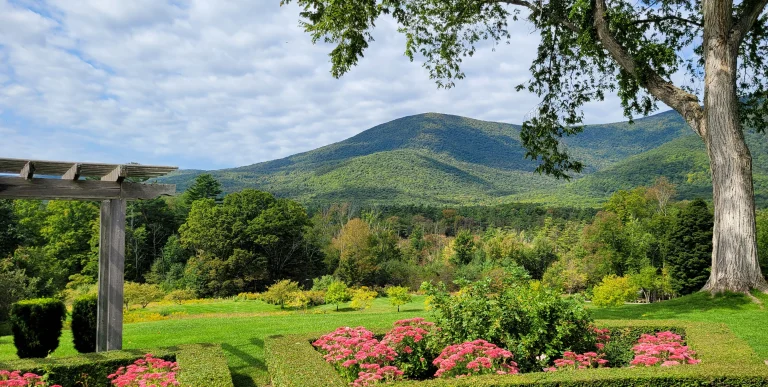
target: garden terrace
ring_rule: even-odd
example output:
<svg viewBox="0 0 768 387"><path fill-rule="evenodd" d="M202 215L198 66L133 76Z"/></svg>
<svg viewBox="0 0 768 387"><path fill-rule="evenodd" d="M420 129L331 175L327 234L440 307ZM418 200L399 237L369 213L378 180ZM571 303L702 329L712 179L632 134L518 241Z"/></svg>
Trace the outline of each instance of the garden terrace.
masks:
<svg viewBox="0 0 768 387"><path fill-rule="evenodd" d="M670 367L606 368L556 372L540 372L516 375L466 377L457 379L438 379L402 382L397 385L433 387L456 386L570 386L673 386L686 385L709 386L768 386L768 368L747 343L735 336L726 325L700 322L617 320L597 320L597 326L613 329L630 329L650 332L671 329L685 332L686 341L697 353L702 362L697 365ZM347 386L347 384L336 371L310 343L324 333L268 337L264 344L273 387Z"/></svg>

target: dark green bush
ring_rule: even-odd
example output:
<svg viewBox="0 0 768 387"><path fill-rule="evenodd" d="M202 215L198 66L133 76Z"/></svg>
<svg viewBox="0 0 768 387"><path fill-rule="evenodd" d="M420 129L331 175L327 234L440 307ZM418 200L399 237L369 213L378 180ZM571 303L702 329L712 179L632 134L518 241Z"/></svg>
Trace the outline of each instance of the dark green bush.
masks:
<svg viewBox="0 0 768 387"><path fill-rule="evenodd" d="M58 347L64 320L66 316L66 309L64 303L59 300L50 298L37 299L20 301L12 305L10 313L10 318L17 354L21 358L44 358Z"/></svg>
<svg viewBox="0 0 768 387"><path fill-rule="evenodd" d="M679 333L685 333L686 341L697 353L702 362L697 365L673 367L606 368L556 372L536 372L517 375L491 375L450 379L434 379L422 381L405 381L396 385L419 387L501 387L524 386L549 387L693 387L703 386L732 387L768 387L768 368L747 343L733 335L728 328L721 324L662 321L596 321L597 326L610 328L612 333L617 332L617 337L629 337L652 331L672 330ZM328 332L314 334L268 337L265 341L265 353L273 387L342 387L347 385L330 364L325 362L321 354L311 345L311 341Z"/></svg>
<svg viewBox="0 0 768 387"><path fill-rule="evenodd" d="M19 370L23 372L31 372L40 375L49 373L49 382L53 384L59 384L65 387L106 387L110 386L107 376L115 372L119 367L128 365L150 353L156 357L171 361L178 361L180 370L176 378L182 387L233 387L230 373L223 353L219 345L207 344L196 344L167 348L144 350L130 350L83 354L71 357L21 360L4 363L0 361L0 370Z"/></svg>
<svg viewBox="0 0 768 387"><path fill-rule="evenodd" d="M592 319L579 298L564 298L556 291L541 286L538 282L516 281L507 281L498 289L493 289L490 279L465 284L455 296L448 293L444 285L425 285L437 326L441 328L441 334L444 345L483 339L512 351L521 370L525 372L538 368L536 357L544 354L551 358L559 358L565 350L570 350L580 353L595 349L595 336L591 328Z"/></svg>
<svg viewBox="0 0 768 387"><path fill-rule="evenodd" d="M77 298L73 303L71 326L74 346L77 351L81 353L86 353L95 352L96 348L97 310L98 297L95 293Z"/></svg>

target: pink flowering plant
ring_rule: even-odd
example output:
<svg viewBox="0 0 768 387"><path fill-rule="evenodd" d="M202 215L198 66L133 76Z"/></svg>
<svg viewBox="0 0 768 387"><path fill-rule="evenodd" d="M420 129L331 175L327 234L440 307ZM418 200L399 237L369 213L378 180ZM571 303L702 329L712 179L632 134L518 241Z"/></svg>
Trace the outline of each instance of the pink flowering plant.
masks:
<svg viewBox="0 0 768 387"><path fill-rule="evenodd" d="M41 376L31 373L25 373L23 374L19 371L12 371L0 370L0 387L49 387L46 376ZM59 385L50 385L50 387L62 387Z"/></svg>
<svg viewBox="0 0 768 387"><path fill-rule="evenodd" d="M681 336L669 331L663 331L653 335L647 334L643 334L636 345L632 349L636 357L629 363L633 366L643 366L647 367L658 366L666 367L684 364L697 364L701 361L695 358L695 352L690 349L684 344Z"/></svg>
<svg viewBox="0 0 768 387"><path fill-rule="evenodd" d="M432 361L435 357L430 347L433 332L437 330L434 323L426 322L423 318L415 318L396 321L393 329L386 334L382 340L384 344L395 350L397 354L395 363L399 369L403 371L406 377L413 378L423 378L427 376L430 370Z"/></svg>
<svg viewBox="0 0 768 387"><path fill-rule="evenodd" d="M394 349L377 339L373 333L363 327L352 328L348 327L341 327L331 333L321 337L312 344L324 354L324 359L333 365L340 373L344 377L354 385L365 386L383 381L389 381L400 377L404 374L398 368L397 372L391 368L385 368L393 363L397 355ZM370 365L378 365L378 369Z"/></svg>
<svg viewBox="0 0 768 387"><path fill-rule="evenodd" d="M108 376L112 385L120 387L163 387L180 385L176 379L176 375L178 371L178 363L167 361L159 358L155 358L152 354L146 354L144 358L136 360L134 363L126 367L121 367L114 373Z"/></svg>
<svg viewBox="0 0 768 387"><path fill-rule="evenodd" d="M563 358L554 361L554 367L546 368L545 371L573 370L593 368L599 368L606 367L609 361L604 358L606 354L594 352L587 352L582 354L578 354L567 350L563 355Z"/></svg>
<svg viewBox="0 0 768 387"><path fill-rule="evenodd" d="M513 357L512 353L484 340L479 339L469 342L447 346L438 357L433 362L438 368L435 377L441 378L458 377L473 375L492 374L517 374L519 371L516 363L512 361Z"/></svg>
<svg viewBox="0 0 768 387"><path fill-rule="evenodd" d="M606 345L610 340L611 336L610 335L610 330L606 328L602 329L593 326L593 330L596 336L596 347L598 351L603 351Z"/></svg>
<svg viewBox="0 0 768 387"><path fill-rule="evenodd" d="M358 373L358 378L351 383L352 386L357 387L364 387L382 383L390 383L399 380L403 377L403 371L394 366L381 366L377 364L363 364L359 367L363 370Z"/></svg>

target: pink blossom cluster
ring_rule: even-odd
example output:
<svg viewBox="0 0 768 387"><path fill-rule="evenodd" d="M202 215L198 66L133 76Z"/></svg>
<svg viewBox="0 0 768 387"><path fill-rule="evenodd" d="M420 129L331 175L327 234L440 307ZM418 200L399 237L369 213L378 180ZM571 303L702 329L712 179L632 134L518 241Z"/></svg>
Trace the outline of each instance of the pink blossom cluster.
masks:
<svg viewBox="0 0 768 387"><path fill-rule="evenodd" d="M448 346L442 352L432 363L439 368L434 377L460 377L470 375L487 374L491 373L502 374L517 374L519 371L516 364L512 359L512 353L484 340L479 339L474 341Z"/></svg>
<svg viewBox="0 0 768 387"><path fill-rule="evenodd" d="M422 318L412 318L414 319L400 320L394 323L394 328L387 333L383 338L382 343L393 348L400 354L404 353L408 354L413 352L413 346L421 341L428 335L434 327L434 323L427 322Z"/></svg>
<svg viewBox="0 0 768 387"><path fill-rule="evenodd" d="M606 329L595 328L593 330L597 337L597 342L596 346L598 351L602 351L605 347L605 345L609 342L610 338L610 330L606 328Z"/></svg>
<svg viewBox="0 0 768 387"><path fill-rule="evenodd" d="M31 373L25 373L23 374L19 371L10 371L0 370L0 387L49 387L48 383L41 376ZM52 387L62 387L59 385L53 385Z"/></svg>
<svg viewBox="0 0 768 387"><path fill-rule="evenodd" d="M629 363L633 366L644 366L649 367L659 365L664 367L673 366L684 364L698 364L700 360L694 358L695 352L689 349L689 347L684 345L681 336L669 331L655 333L655 335L643 334L633 349L636 357Z"/></svg>
<svg viewBox="0 0 768 387"><path fill-rule="evenodd" d="M554 367L545 368L545 371L569 370L592 368L599 368L604 367L608 364L608 360L604 359L605 353L587 352L583 354L578 354L574 352L568 351L563 353L563 358L554 361Z"/></svg>
<svg viewBox="0 0 768 387"><path fill-rule="evenodd" d="M179 383L176 379L176 375L178 371L178 363L167 361L159 358L155 358L152 354L146 354L144 358L136 360L133 364L126 367L121 367L114 373L107 377L111 380L111 384L120 387L163 387L179 385Z"/></svg>
<svg viewBox="0 0 768 387"><path fill-rule="evenodd" d="M363 364L359 367L363 370L358 375L357 379L351 383L352 386L357 387L364 387L376 384L382 382L386 383L393 382L402 378L404 373L395 366L382 366L378 364Z"/></svg>
<svg viewBox="0 0 768 387"><path fill-rule="evenodd" d="M321 337L312 344L323 352L326 361L333 364L349 380L355 379L351 385L368 385L382 381L392 380L402 375L402 372L389 364L395 360L397 353L393 348L375 338L374 334L363 327L352 328L348 327L341 327L331 333Z"/></svg>

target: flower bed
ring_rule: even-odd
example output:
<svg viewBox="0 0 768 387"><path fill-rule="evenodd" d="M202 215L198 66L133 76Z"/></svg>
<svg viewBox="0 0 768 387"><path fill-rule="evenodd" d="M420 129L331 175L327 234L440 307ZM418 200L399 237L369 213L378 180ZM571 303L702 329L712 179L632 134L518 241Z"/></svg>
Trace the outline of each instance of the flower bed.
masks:
<svg viewBox="0 0 768 387"><path fill-rule="evenodd" d="M728 386L768 386L768 369L746 343L734 336L726 327L717 324L697 323L630 321L601 321L597 324L610 330L602 334L611 337L604 345L604 357L599 353L568 354L562 360L580 361L578 355L582 355L581 361L588 361L591 366L581 369L576 365L573 371L539 372L511 375L468 375L460 378L450 377L436 378L420 381L403 381L397 385L440 386L496 386L537 385L582 386L586 385L611 386L676 386L681 384L703 386L709 385ZM304 387L323 386L341 387L350 384L323 357L311 344L311 335L270 337L264 342L273 387L300 386ZM632 348L644 343L638 343L643 334L654 334L667 331L661 336L678 337L696 350L695 360L701 359L701 364L693 366L661 367L662 362L652 367L633 366L629 363L642 353L636 353ZM620 367L606 369L606 363L600 364L599 359L614 359ZM618 356L619 352L627 352L625 360Z"/></svg>

